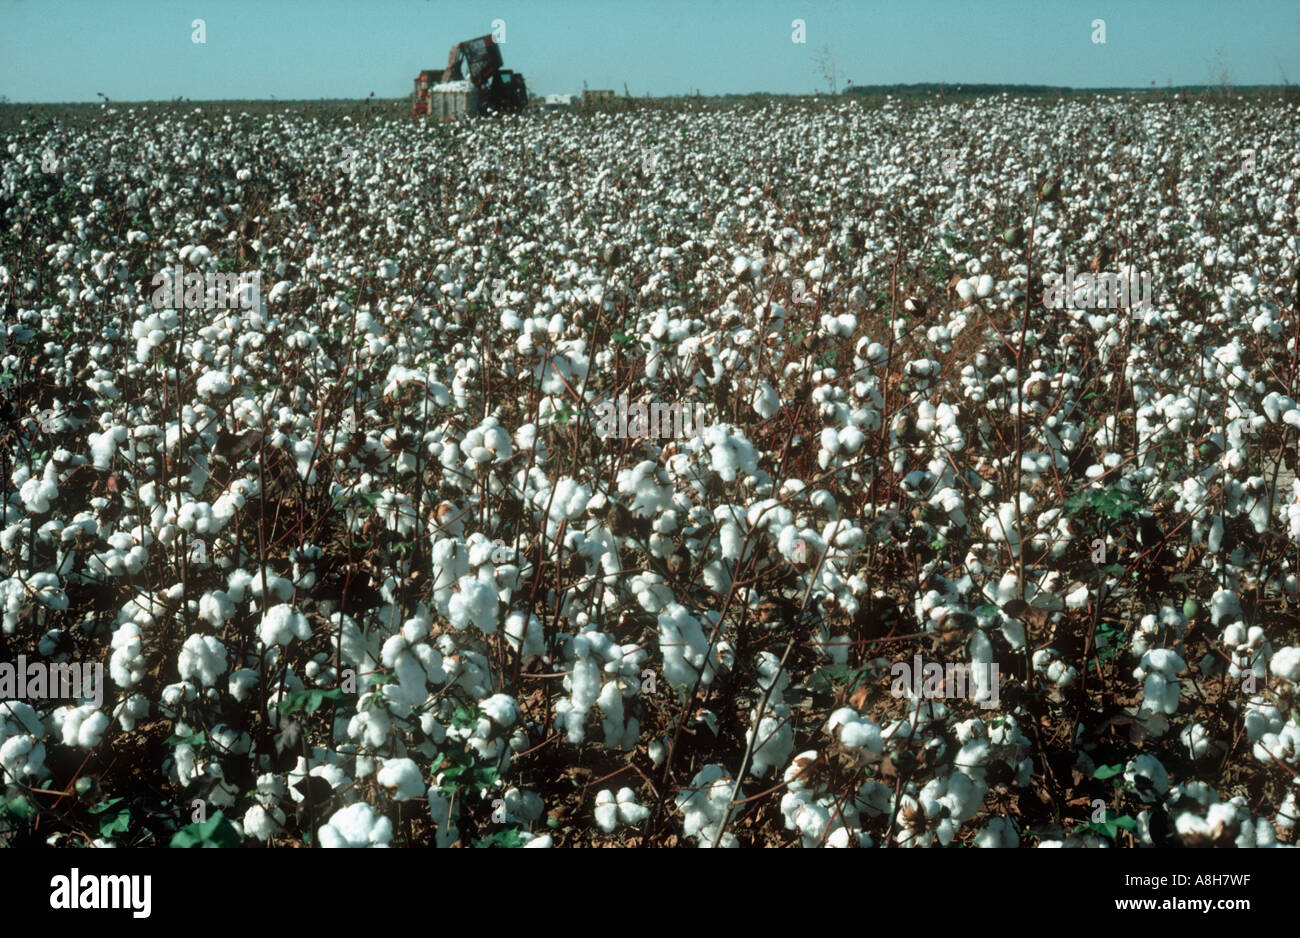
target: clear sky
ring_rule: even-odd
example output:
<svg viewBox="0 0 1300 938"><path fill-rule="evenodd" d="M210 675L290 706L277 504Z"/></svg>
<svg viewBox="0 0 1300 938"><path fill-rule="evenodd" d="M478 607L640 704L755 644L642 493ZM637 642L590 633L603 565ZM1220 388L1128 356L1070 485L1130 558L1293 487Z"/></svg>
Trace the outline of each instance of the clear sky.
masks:
<svg viewBox="0 0 1300 938"><path fill-rule="evenodd" d="M1022 83L1092 87L1213 84L1225 76L1236 85L1300 82L1300 2L1296 0L610 0L115 0L0 0L0 94L21 102L94 101L98 91L115 100L302 99L406 96L419 69L444 66L451 43L490 32L494 20L504 21L506 66L524 73L531 92L544 94L602 87L637 94L808 92L827 87L819 59L836 59L838 85L926 82ZM194 43L192 21L203 18L206 42ZM795 19L803 20L805 43L792 42ZM1093 42L1097 18L1105 21L1105 44Z"/></svg>

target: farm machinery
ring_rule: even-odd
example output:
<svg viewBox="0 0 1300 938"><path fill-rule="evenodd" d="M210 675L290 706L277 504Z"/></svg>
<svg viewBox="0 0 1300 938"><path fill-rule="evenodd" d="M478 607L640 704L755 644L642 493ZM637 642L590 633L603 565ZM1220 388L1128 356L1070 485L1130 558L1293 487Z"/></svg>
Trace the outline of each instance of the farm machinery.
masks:
<svg viewBox="0 0 1300 938"><path fill-rule="evenodd" d="M490 34L457 43L451 47L446 68L442 70L424 69L415 79L413 97L413 117L445 119L489 112L520 110L527 105L528 95L524 78L521 74L502 67L503 59L498 42Z"/></svg>

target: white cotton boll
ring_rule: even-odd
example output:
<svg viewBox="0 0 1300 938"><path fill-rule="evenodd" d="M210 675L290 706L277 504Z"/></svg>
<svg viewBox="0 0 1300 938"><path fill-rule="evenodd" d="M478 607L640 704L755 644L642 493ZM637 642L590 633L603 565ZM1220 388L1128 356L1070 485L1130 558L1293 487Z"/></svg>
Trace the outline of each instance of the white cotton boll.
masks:
<svg viewBox="0 0 1300 938"><path fill-rule="evenodd" d="M1091 591L1086 584L1081 584L1065 597L1065 605L1067 609L1079 609L1085 607L1091 599Z"/></svg>
<svg viewBox="0 0 1300 938"><path fill-rule="evenodd" d="M30 478L20 487L19 494L28 512L35 514L42 514L49 511L52 497L57 496L57 487L52 483L36 478Z"/></svg>
<svg viewBox="0 0 1300 938"><path fill-rule="evenodd" d="M379 785L385 788L393 789L392 796L395 801L403 801L423 797L426 789L419 766L409 758L385 759L376 779Z"/></svg>
<svg viewBox="0 0 1300 938"><path fill-rule="evenodd" d="M770 418L780 410L781 404L780 397L768 383L761 383L754 393L753 406L755 411L764 419Z"/></svg>
<svg viewBox="0 0 1300 938"><path fill-rule="evenodd" d="M838 436L839 448L844 452L851 455L857 453L865 440L865 436L857 426L849 425L840 430Z"/></svg>
<svg viewBox="0 0 1300 938"><path fill-rule="evenodd" d="M149 699L140 694L133 694L119 702L113 712L113 716L117 718L119 725L123 731L130 732L134 730L137 723L148 715L150 711L150 703Z"/></svg>
<svg viewBox="0 0 1300 938"><path fill-rule="evenodd" d="M722 559L729 561L737 561L741 555L741 550L744 540L744 535L740 527L732 521L726 521L719 527L719 542Z"/></svg>
<svg viewBox="0 0 1300 938"><path fill-rule="evenodd" d="M263 643L268 646L290 644L295 637L305 641L311 637L311 628L306 617L294 610L292 606L283 603L270 607L263 616L259 628L259 635Z"/></svg>
<svg viewBox="0 0 1300 938"><path fill-rule="evenodd" d="M597 824L604 833L608 834L614 831L618 822L618 808L613 792L605 788L596 794L595 816Z"/></svg>
<svg viewBox="0 0 1300 938"><path fill-rule="evenodd" d="M499 693L482 701L479 705L481 710L493 721L502 728L512 727L518 717L518 707L513 697L503 693Z"/></svg>
<svg viewBox="0 0 1300 938"><path fill-rule="evenodd" d="M245 814L242 820L241 826L246 837L263 842L267 842L282 830L285 819L284 812L275 806L269 811L260 804L254 804Z"/></svg>
<svg viewBox="0 0 1300 938"><path fill-rule="evenodd" d="M193 634L185 640L178 658L178 672L183 681L195 679L204 687L210 687L214 685L221 674L225 673L227 666L227 653L221 642L216 637Z"/></svg>
<svg viewBox="0 0 1300 938"><path fill-rule="evenodd" d="M1212 625L1219 626L1225 618L1229 620L1238 619L1243 615L1240 599L1232 591L1221 589L1215 591L1211 598L1210 611Z"/></svg>
<svg viewBox="0 0 1300 938"><path fill-rule="evenodd" d="M769 699L768 709L756 729L752 727L746 731L746 741L754 746L751 769L755 776L761 778L767 775L769 770L786 764L795 746L788 707L783 704L773 705Z"/></svg>
<svg viewBox="0 0 1300 938"><path fill-rule="evenodd" d="M503 797L506 809L510 815L527 823L531 823L540 819L544 810L544 804L541 798L534 792L513 787L506 791Z"/></svg>
<svg viewBox="0 0 1300 938"><path fill-rule="evenodd" d="M743 256L738 255L733 259L732 266L732 271L734 277L741 278L748 276L751 270L751 263L749 259Z"/></svg>
<svg viewBox="0 0 1300 938"><path fill-rule="evenodd" d="M545 643L540 620L534 615L526 615L522 612L517 611L511 613L506 619L505 630L508 645L525 658L534 655L541 655L545 653Z"/></svg>
<svg viewBox="0 0 1300 938"><path fill-rule="evenodd" d="M995 286L994 278L990 275L986 273L980 276L976 288L976 294L981 298L985 298L992 294Z"/></svg>
<svg viewBox="0 0 1300 938"><path fill-rule="evenodd" d="M1154 670L1172 676L1180 672L1186 668L1186 664L1181 657L1171 650L1167 649L1153 649L1145 654L1142 659L1142 666L1149 670Z"/></svg>
<svg viewBox="0 0 1300 938"><path fill-rule="evenodd" d="M680 604L670 603L665 610L658 614L660 648L663 656L664 677L670 686L693 686L698 677L703 687L710 686L714 677L714 668L707 658L708 642L700 623Z"/></svg>
<svg viewBox="0 0 1300 938"><path fill-rule="evenodd" d="M669 746L664 742L659 740L655 740L648 745L647 752L653 764L657 767L662 766L665 762Z"/></svg>
<svg viewBox="0 0 1300 938"><path fill-rule="evenodd" d="M54 711L53 718L56 726L60 732L64 745L76 748L92 748L98 745L110 721L108 716L91 705L76 707L63 707Z"/></svg>
<svg viewBox="0 0 1300 938"><path fill-rule="evenodd" d="M218 397L229 393L233 387L232 379L229 374L219 371L213 371L202 374L196 383L196 392L200 398Z"/></svg>
<svg viewBox="0 0 1300 938"><path fill-rule="evenodd" d="M1270 663L1270 672L1278 677L1283 678L1294 683L1300 682L1300 647L1292 646L1286 646L1275 652Z"/></svg>
<svg viewBox="0 0 1300 938"><path fill-rule="evenodd" d="M840 734L841 741L844 746L855 749L863 749L872 754L879 754L883 749L883 743L879 727L867 720L858 720L845 723Z"/></svg>
<svg viewBox="0 0 1300 938"><path fill-rule="evenodd" d="M732 793L733 780L724 768L717 764L711 764L703 767L692 779L689 785L680 790L674 798L682 813L684 834L689 837L696 837L700 846L711 846ZM736 846L735 838L728 833L721 840L721 846ZM742 792L737 792L737 797L744 797Z"/></svg>
<svg viewBox="0 0 1300 938"><path fill-rule="evenodd" d="M258 673L252 669L242 668L231 673L228 685L229 693L238 703L247 700L251 692L258 684Z"/></svg>
<svg viewBox="0 0 1300 938"><path fill-rule="evenodd" d="M462 630L472 625L486 635L495 634L497 626L497 617L499 609L499 596L495 587L489 583L471 576L462 576L457 584L458 590L449 600L448 617L455 628Z"/></svg>
<svg viewBox="0 0 1300 938"><path fill-rule="evenodd" d="M1020 840L1014 824L1009 818L1001 817L992 817L986 826L975 836L975 846L981 848L1010 849L1019 846Z"/></svg>
<svg viewBox="0 0 1300 938"><path fill-rule="evenodd" d="M21 734L8 737L0 746L0 774L7 781L17 781L21 779L40 776L45 770L44 764L46 752L44 744L31 735Z"/></svg>
<svg viewBox="0 0 1300 938"><path fill-rule="evenodd" d="M386 848L392 836L392 823L387 817L377 816L373 808L367 803L359 802L336 811L318 833L318 841L322 848Z"/></svg>
<svg viewBox="0 0 1300 938"><path fill-rule="evenodd" d="M634 791L629 787L622 787L617 794L618 813L621 821L626 824L633 825L641 823L650 816L650 808L637 804Z"/></svg>
<svg viewBox="0 0 1300 938"><path fill-rule="evenodd" d="M973 301L976 295L976 289L969 279L964 278L958 281L955 288L963 303L969 303Z"/></svg>
<svg viewBox="0 0 1300 938"><path fill-rule="evenodd" d="M1180 740L1188 749L1190 756L1194 759L1200 758L1208 751L1210 742L1208 731L1201 723L1194 723L1184 728L1180 735Z"/></svg>
<svg viewBox="0 0 1300 938"><path fill-rule="evenodd" d="M119 687L128 688L142 680L145 672L141 631L135 623L126 623L114 632L111 642L112 652L109 663L110 676Z"/></svg>
<svg viewBox="0 0 1300 938"><path fill-rule="evenodd" d="M1153 790L1158 795L1162 796L1169 791L1169 781L1168 772L1156 758L1149 754L1142 754L1129 762L1125 767L1124 778L1130 785L1141 786L1139 793L1148 789Z"/></svg>
<svg viewBox="0 0 1300 938"><path fill-rule="evenodd" d="M228 598L227 594L219 590L213 590L205 593L199 600L199 618L210 623L214 626L219 627L232 618L236 611L236 605Z"/></svg>

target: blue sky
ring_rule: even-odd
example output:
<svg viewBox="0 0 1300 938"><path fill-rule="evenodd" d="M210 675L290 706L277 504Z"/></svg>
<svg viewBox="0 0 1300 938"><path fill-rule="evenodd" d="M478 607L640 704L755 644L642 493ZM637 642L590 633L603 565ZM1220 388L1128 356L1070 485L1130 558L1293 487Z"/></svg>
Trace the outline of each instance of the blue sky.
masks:
<svg viewBox="0 0 1300 938"><path fill-rule="evenodd" d="M524 74L533 93L577 91L584 86L645 94L776 92L809 93L827 85L817 61L827 52L838 61L838 83L999 82L1108 87L1214 83L1224 73L1237 84L1300 82L1300 3L1294 0L887 0L413 0L0 0L0 94L16 102L94 101L99 91L115 100L349 98L406 96L419 69L443 66L451 43L487 33L496 19L505 21L504 62ZM1106 44L1093 43L1093 20L1105 19ZM193 43L191 22L205 20L206 43ZM806 43L791 42L794 19L805 21Z"/></svg>

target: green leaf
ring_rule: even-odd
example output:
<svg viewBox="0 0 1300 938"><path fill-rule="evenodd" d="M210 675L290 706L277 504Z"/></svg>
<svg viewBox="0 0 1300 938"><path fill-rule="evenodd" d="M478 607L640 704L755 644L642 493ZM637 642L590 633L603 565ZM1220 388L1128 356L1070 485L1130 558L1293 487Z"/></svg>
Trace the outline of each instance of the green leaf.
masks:
<svg viewBox="0 0 1300 938"><path fill-rule="evenodd" d="M227 848L239 846L241 838L231 822L225 818L223 812L219 811L205 821L190 824L176 833L169 844L173 848Z"/></svg>
<svg viewBox="0 0 1300 938"><path fill-rule="evenodd" d="M474 841L474 847L479 848L501 847L506 848L521 848L525 845L520 830L513 828L505 831L501 831L487 837Z"/></svg>
<svg viewBox="0 0 1300 938"><path fill-rule="evenodd" d="M1106 780L1115 776L1123 773L1123 766L1119 764L1113 764L1115 765L1101 766L1094 771L1094 778L1101 780Z"/></svg>
<svg viewBox="0 0 1300 938"><path fill-rule="evenodd" d="M1105 812L1106 819L1102 822L1094 822L1090 821L1079 825L1074 829L1075 833L1087 831L1115 840L1120 829L1126 830L1131 832L1136 829L1137 823L1135 819L1129 816L1113 817L1109 816L1109 812Z"/></svg>
<svg viewBox="0 0 1300 938"><path fill-rule="evenodd" d="M200 747L206 744L206 735L204 731L201 731L186 735L171 735L164 744L173 746L183 744Z"/></svg>
<svg viewBox="0 0 1300 938"><path fill-rule="evenodd" d="M124 833L128 830L130 823L130 814L129 809L124 808L114 814L101 817L99 824L99 829L102 837L109 839L115 834Z"/></svg>
<svg viewBox="0 0 1300 938"><path fill-rule="evenodd" d="M278 709L283 713L291 713L303 708L309 714L313 714L318 710L325 700L338 700L342 698L343 693L341 689L336 688L331 690L313 689L290 691L280 703Z"/></svg>
<svg viewBox="0 0 1300 938"><path fill-rule="evenodd" d="M0 817L23 820L34 816L37 812L36 808L22 796L16 796L0 804Z"/></svg>

